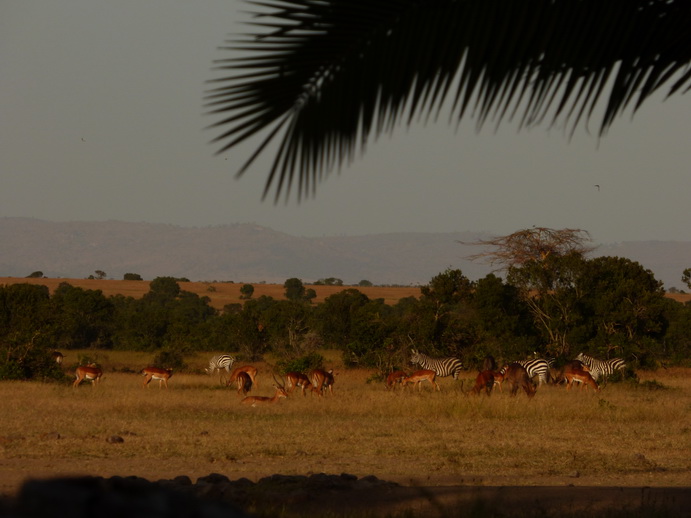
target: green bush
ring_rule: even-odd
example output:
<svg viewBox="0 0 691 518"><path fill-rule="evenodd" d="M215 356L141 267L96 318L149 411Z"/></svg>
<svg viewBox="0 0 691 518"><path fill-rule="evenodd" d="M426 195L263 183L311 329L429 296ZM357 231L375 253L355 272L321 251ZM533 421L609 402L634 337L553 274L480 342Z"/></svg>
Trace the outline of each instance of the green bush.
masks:
<svg viewBox="0 0 691 518"><path fill-rule="evenodd" d="M182 352L175 350L162 350L153 358L153 366L160 368L167 368L177 370L183 370L187 368L187 365L184 360L184 356Z"/></svg>
<svg viewBox="0 0 691 518"><path fill-rule="evenodd" d="M288 372L307 372L314 369L321 368L323 365L325 360L323 356L317 353L310 353L310 354L289 360L278 361L277 366L280 372L284 374Z"/></svg>

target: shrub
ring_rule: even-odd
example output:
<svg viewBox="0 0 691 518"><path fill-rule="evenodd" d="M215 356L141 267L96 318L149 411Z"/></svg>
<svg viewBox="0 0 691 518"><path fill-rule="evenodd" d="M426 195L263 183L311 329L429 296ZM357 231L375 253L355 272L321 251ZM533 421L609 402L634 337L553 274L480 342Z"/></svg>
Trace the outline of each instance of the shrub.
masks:
<svg viewBox="0 0 691 518"><path fill-rule="evenodd" d="M162 350L153 358L153 366L161 368L168 368L176 370L183 370L187 368L187 365L184 360L184 356L182 352L175 350Z"/></svg>
<svg viewBox="0 0 691 518"><path fill-rule="evenodd" d="M317 353L310 353L310 354L290 360L277 361L277 366L280 372L284 374L288 372L305 372L322 367L325 360L323 356Z"/></svg>

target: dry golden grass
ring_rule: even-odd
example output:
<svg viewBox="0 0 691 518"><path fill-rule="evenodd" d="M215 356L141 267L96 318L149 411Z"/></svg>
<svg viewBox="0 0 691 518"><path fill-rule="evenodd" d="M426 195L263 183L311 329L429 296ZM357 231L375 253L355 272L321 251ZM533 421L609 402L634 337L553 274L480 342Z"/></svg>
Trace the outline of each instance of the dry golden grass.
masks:
<svg viewBox="0 0 691 518"><path fill-rule="evenodd" d="M94 290L101 290L106 297L119 294L136 298L140 298L149 291L150 281L101 280L93 279L27 278L0 277L0 285L8 285L20 283L27 283L47 286L52 293L61 283L66 282L76 287ZM231 303L243 303L240 290L244 283L208 282L179 282L181 289L203 296L209 297L211 306L220 309ZM420 297L420 287L374 287L355 287L371 299L383 298L387 304L395 304L402 298L413 296ZM285 289L282 284L269 284L251 283L254 287L253 299L264 295L279 299L285 299ZM317 295L313 302L318 304L331 295L353 287L349 286L327 286L305 285L306 287L314 289Z"/></svg>
<svg viewBox="0 0 691 518"><path fill-rule="evenodd" d="M149 354L108 352L99 357L106 373L99 387L17 382L0 382L3 418L0 422L0 476L6 492L28 475L77 473L135 475L159 479L185 474L193 478L217 471L233 478L256 478L272 474L351 473L360 476L371 475L404 483L502 485L557 485L686 486L691 474L691 424L688 417L691 406L691 381L688 368L641 374L641 385L611 384L598 394L566 390L562 387L542 387L531 402L523 395L465 396L459 382L441 378L441 394L425 386L421 393L408 389L405 393L385 391L383 383L367 383L371 371L338 369L336 352L327 354L337 369L334 397L302 396L298 393L271 406L253 408L239 405L240 397L231 389L221 387L217 376L177 373L170 379L170 390L142 387L143 377L121 371L125 365L136 371L147 364ZM265 364L258 364L260 371L254 395L273 395L272 379ZM123 444L110 444L105 440L114 434L123 437ZM200 370L211 353L193 359ZM470 388L472 374L467 372L463 387Z"/></svg>

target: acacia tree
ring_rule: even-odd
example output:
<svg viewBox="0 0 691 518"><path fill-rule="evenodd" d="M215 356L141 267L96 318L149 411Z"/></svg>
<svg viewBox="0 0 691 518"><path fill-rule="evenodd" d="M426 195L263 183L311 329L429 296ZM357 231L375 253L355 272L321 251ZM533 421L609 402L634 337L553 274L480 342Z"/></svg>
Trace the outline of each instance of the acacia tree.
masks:
<svg viewBox="0 0 691 518"><path fill-rule="evenodd" d="M499 125L504 119L517 119L521 127L564 123L574 131L579 122L591 119L601 101L605 104L600 127L600 135L629 107L636 108L666 85L671 96L691 87L691 11L686 0L438 0L269 0L252 3L257 17L248 33L225 48L243 55L221 61L220 69L231 73L213 80L219 86L208 91L208 107L219 119L221 153L256 135L263 141L238 173L242 175L273 140L281 141L263 194L274 188L277 199L284 189L287 197L293 182L298 184L298 198L313 194L317 183L332 171L351 160L381 133L390 132L402 120L410 124L421 116L438 115L441 109L451 105L451 119L475 118L479 129L487 119Z"/></svg>
<svg viewBox="0 0 691 518"><path fill-rule="evenodd" d="M509 235L472 243L489 249L469 257L475 260L482 259L502 270L506 270L508 282L517 288L522 299L528 307L538 328L544 335L548 351L557 354L567 354L570 349L568 338L572 330L580 324L578 314L575 310L580 294L576 288L576 281L583 266L584 254L593 249L586 244L590 239L588 232L578 229L551 229L543 227L533 227L529 229L520 230Z"/></svg>

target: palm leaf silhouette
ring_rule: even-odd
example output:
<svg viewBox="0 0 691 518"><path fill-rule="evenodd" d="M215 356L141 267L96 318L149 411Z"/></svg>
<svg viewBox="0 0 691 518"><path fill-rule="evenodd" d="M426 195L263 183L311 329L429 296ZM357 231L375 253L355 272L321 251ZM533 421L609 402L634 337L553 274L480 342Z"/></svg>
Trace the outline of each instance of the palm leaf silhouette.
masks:
<svg viewBox="0 0 691 518"><path fill-rule="evenodd" d="M264 197L274 188L276 201L297 183L297 199L314 194L317 184L330 172L356 158L370 140L401 123L409 124L421 117L439 118L443 106L451 122L471 117L480 129L488 120L497 125L506 120L517 120L520 127L561 124L572 132L581 121L590 121L600 100L605 103L598 131L602 135L628 106L635 110L665 84L668 96L691 88L691 2L687 0L269 0L254 3L254 33L231 42L228 48L243 52L243 57L219 61L219 69L231 73L215 80L206 97L210 113L221 118L211 127L224 129L214 140L223 152L252 137L263 135L261 143L237 174L242 175L273 140L280 142L264 189Z"/></svg>

